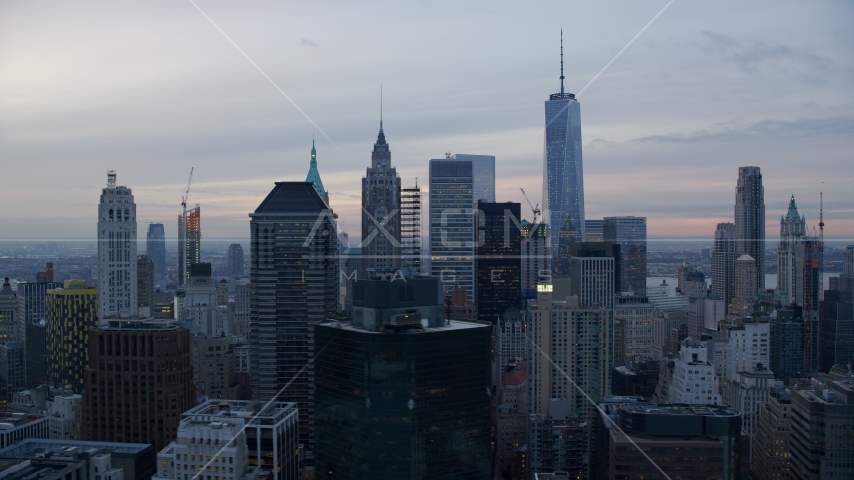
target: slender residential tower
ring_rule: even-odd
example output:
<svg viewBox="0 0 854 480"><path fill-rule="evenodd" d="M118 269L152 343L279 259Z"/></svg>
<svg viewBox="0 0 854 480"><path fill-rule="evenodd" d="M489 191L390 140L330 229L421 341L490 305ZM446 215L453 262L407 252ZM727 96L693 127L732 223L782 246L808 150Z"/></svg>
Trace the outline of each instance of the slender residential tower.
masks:
<svg viewBox="0 0 854 480"><path fill-rule="evenodd" d="M551 226L553 257L571 256L571 243L585 240L584 205L580 105L574 94L565 92L563 62L563 43L561 30L561 69L559 93L551 94L545 104L545 131L543 192L548 220ZM555 273L566 275L569 262L556 261L555 265L561 265Z"/></svg>
<svg viewBox="0 0 854 480"><path fill-rule="evenodd" d="M386 141L381 118L378 136L372 152L372 162L362 180L362 263L363 275L367 276L374 272L386 272L395 271L401 267L401 193L400 180L395 168L391 166L389 145Z"/></svg>
<svg viewBox="0 0 854 480"><path fill-rule="evenodd" d="M132 317L138 316L137 281L137 234L136 211L132 190L124 186L116 186L116 172L111 170L108 174L108 182L100 197L98 224L98 259L99 277L98 298L99 302L98 311L101 324L105 324L107 318Z"/></svg>
<svg viewBox="0 0 854 480"><path fill-rule="evenodd" d="M765 289L764 278L766 271L765 248L765 215L764 190L760 168L755 166L739 167L739 173L736 190L736 199L734 215L735 220L737 253L740 259L743 255L748 255L756 261L756 293Z"/></svg>
<svg viewBox="0 0 854 480"><path fill-rule="evenodd" d="M724 301L725 308L727 309L734 297L735 279L735 262L737 258L735 227L734 223L719 223L714 234L714 248L712 254L712 291Z"/></svg>

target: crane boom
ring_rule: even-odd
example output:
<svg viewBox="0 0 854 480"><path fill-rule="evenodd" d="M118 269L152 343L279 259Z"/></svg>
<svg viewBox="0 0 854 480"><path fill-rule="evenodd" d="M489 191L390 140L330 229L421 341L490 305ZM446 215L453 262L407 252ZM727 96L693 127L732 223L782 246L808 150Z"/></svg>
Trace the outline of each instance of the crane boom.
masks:
<svg viewBox="0 0 854 480"><path fill-rule="evenodd" d="M541 212L539 208L539 204L538 203L535 207L532 203L527 196L524 190L525 189L519 188L532 211L533 215L533 219L532 223L535 224L537 223L537 217Z"/></svg>
<svg viewBox="0 0 854 480"><path fill-rule="evenodd" d="M185 194L186 195L182 197L182 201L181 205L185 208L184 214L186 215L186 206L189 194L190 186L191 184L194 167L191 167L191 171L189 177L187 186Z"/></svg>

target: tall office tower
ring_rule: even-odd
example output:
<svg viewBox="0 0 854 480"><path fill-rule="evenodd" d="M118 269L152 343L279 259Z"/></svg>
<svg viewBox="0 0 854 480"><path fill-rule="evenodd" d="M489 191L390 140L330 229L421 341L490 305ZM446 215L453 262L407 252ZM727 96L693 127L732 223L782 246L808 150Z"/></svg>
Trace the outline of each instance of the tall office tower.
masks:
<svg viewBox="0 0 854 480"><path fill-rule="evenodd" d="M527 329L527 311L518 310L516 311L509 311L502 315L499 321L498 327L500 360L499 361L501 372L507 372L513 364L518 364L528 358L528 345L526 333Z"/></svg>
<svg viewBox="0 0 854 480"><path fill-rule="evenodd" d="M613 350L614 354L613 365L618 366L625 365L627 361L635 362L653 359L653 325L654 311L653 306L645 296L623 295L615 296L614 310L615 334ZM621 341L617 341L617 326L618 322L621 328L619 330Z"/></svg>
<svg viewBox="0 0 854 480"><path fill-rule="evenodd" d="M137 292L139 315L143 317L150 317L154 301L155 288L154 273L154 261L145 255L139 255L137 259Z"/></svg>
<svg viewBox="0 0 854 480"><path fill-rule="evenodd" d="M203 471L209 468L218 473L220 480L248 480L258 478L273 480L296 480L299 475L299 457L293 453L299 450L297 439L297 412L294 404L278 402L268 405L231 399L227 400L216 399L205 402L181 414L177 440L159 452L157 460L158 472L152 479L157 480L169 479L185 480L194 476L193 472Z"/></svg>
<svg viewBox="0 0 854 480"><path fill-rule="evenodd" d="M549 225L544 223L532 224L524 219L521 223L521 293L523 303L536 298L536 287L538 283L551 280L552 263L550 249L550 232Z"/></svg>
<svg viewBox="0 0 854 480"><path fill-rule="evenodd" d="M620 292L630 292L642 296L646 294L647 261L647 248L646 217L605 217L603 230L604 242L609 243L620 244L621 259L620 264L620 279L616 289Z"/></svg>
<svg viewBox="0 0 854 480"><path fill-rule="evenodd" d="M155 288L166 291L166 254L165 229L163 223L150 223L147 231L146 254L154 263L154 280Z"/></svg>
<svg viewBox="0 0 854 480"><path fill-rule="evenodd" d="M605 220L593 219L585 219L585 233L587 242L604 242L604 230Z"/></svg>
<svg viewBox="0 0 854 480"><path fill-rule="evenodd" d="M706 286L705 276L702 272L694 270L686 273L684 277L682 293L688 298L688 334L693 338L697 339L708 330L717 330L718 322L723 321L727 311L723 300L713 294L709 295Z"/></svg>
<svg viewBox="0 0 854 480"><path fill-rule="evenodd" d="M515 478L570 478L583 479L590 478L590 442L589 437L590 423L581 421L579 415L571 410L567 399L550 399L546 412L529 415L528 462L528 474L524 477L520 476ZM558 472L564 472L565 476L560 477ZM547 476L554 473L554 477Z"/></svg>
<svg viewBox="0 0 854 480"><path fill-rule="evenodd" d="M47 262L45 266L46 267L44 272L36 272L36 283L52 283L54 280L54 264L51 262Z"/></svg>
<svg viewBox="0 0 854 480"><path fill-rule="evenodd" d="M561 252L568 256L575 241L586 241L585 232L582 144L581 132L580 105L574 94L565 92L563 65L563 45L561 32L561 64L560 89L558 93L551 94L545 104L545 127L543 192L548 222L552 227L552 246L555 257L560 257ZM558 262L555 274L568 275L568 262Z"/></svg>
<svg viewBox="0 0 854 480"><path fill-rule="evenodd" d="M639 403L602 403L596 423L597 435L595 449L597 453L595 465L596 478L615 478L615 471L619 477L628 480L664 478L659 472L681 472L669 478L689 478L697 480L734 480L750 478L749 459L750 438L742 433L741 413L726 406L649 404Z"/></svg>
<svg viewBox="0 0 854 480"><path fill-rule="evenodd" d="M420 273L421 262L421 189L416 183L415 187L401 188L400 206L401 210L400 217L401 267L405 267L412 270L416 273Z"/></svg>
<svg viewBox="0 0 854 480"><path fill-rule="evenodd" d="M613 320L611 308L581 308L577 296L569 296L565 288L558 283L553 285L543 284L538 287L539 292L536 305L531 307L529 332L530 346L529 366L531 385L530 413L543 414L548 413L549 401L554 398L563 398L569 401L570 412L579 414L582 422L592 422L597 407L589 402L587 395L596 403L610 394L611 354Z"/></svg>
<svg viewBox="0 0 854 480"><path fill-rule="evenodd" d="M317 166L315 142L313 137L312 143L310 167L305 181L312 183L316 191L327 205L329 205L329 201L328 192L324 189Z"/></svg>
<svg viewBox="0 0 854 480"><path fill-rule="evenodd" d="M475 233L475 203L480 200L494 202L495 183L494 170L495 158L491 156L457 154L448 156L444 159L430 159L430 182L429 195L430 275L440 277L444 283L446 297L456 287L467 289L469 298L476 298L475 266L474 262L476 242Z"/></svg>
<svg viewBox="0 0 854 480"><path fill-rule="evenodd" d="M217 289L211 274L211 264L206 262L192 265L190 269L190 277L186 289L183 309L178 312L178 319L194 324L194 331L210 337L219 336L224 332L217 332L215 328L215 321L214 317L217 306Z"/></svg>
<svg viewBox="0 0 854 480"><path fill-rule="evenodd" d="M854 276L854 245L848 245L845 250L843 254L843 274L850 275Z"/></svg>
<svg viewBox="0 0 854 480"><path fill-rule="evenodd" d="M18 328L16 322L16 314L18 307L16 295L12 290L8 277L5 277L3 285L0 291L0 343L4 343L8 341L16 341Z"/></svg>
<svg viewBox="0 0 854 480"><path fill-rule="evenodd" d="M114 319L105 324L89 330L89 362L84 374L81 438L85 440L126 442L151 444L159 451L176 438L181 413L192 408L196 400L193 386L192 357L189 331L164 320Z"/></svg>
<svg viewBox="0 0 854 480"><path fill-rule="evenodd" d="M818 371L828 373L835 364L843 364L847 366L854 356L854 307L851 293L846 291L827 290L821 303L821 309L819 329L819 362Z"/></svg>
<svg viewBox="0 0 854 480"><path fill-rule="evenodd" d="M45 305L47 290L52 289L61 288L64 284L56 282L50 283L19 283L17 294L17 311L15 317L15 321L17 326L16 341L28 344L26 334L28 325L37 324L44 326L45 316Z"/></svg>
<svg viewBox="0 0 854 480"><path fill-rule="evenodd" d="M110 318L125 318L138 316L137 279L137 238L136 207L131 189L116 185L116 173L111 170L108 174L108 181L100 197L98 224L98 256L99 282L98 295L99 303L98 312L102 325Z"/></svg>
<svg viewBox="0 0 854 480"><path fill-rule="evenodd" d="M477 283L475 303L478 307L478 319L497 324L500 317L508 310L518 310L521 305L521 233L518 221L521 215L521 205L517 203L491 203L481 201L477 202L477 225L478 239L475 254L476 277Z"/></svg>
<svg viewBox="0 0 854 480"><path fill-rule="evenodd" d="M751 472L753 477L759 480L773 480L787 477L790 469L790 450L792 416L791 411L791 394L783 388L774 388L770 393L767 404L761 407L758 423L755 428L756 434L752 437Z"/></svg>
<svg viewBox="0 0 854 480"><path fill-rule="evenodd" d="M47 295L45 336L47 341L47 372L48 380L51 385L70 385L73 392L82 394L84 379L84 369L88 364L89 330L98 326L98 288L87 288L84 280L68 280L64 282L64 288L49 290Z"/></svg>
<svg viewBox="0 0 854 480"><path fill-rule="evenodd" d="M13 340L14 341L8 341L0 345L0 407L4 412L8 411L7 406L12 397L26 387L25 351L24 346Z"/></svg>
<svg viewBox="0 0 854 480"><path fill-rule="evenodd" d="M729 314L739 316L746 316L752 313L758 294L755 288L758 274L756 270L756 262L750 255L744 254L739 257L736 261L735 268L736 279L735 280L734 297L730 305Z"/></svg>
<svg viewBox="0 0 854 480"><path fill-rule="evenodd" d="M811 373L817 372L819 368L819 317L820 305L823 295L823 245L821 239L810 236L795 244L795 261L801 270L796 281L795 303L802 306L805 323L805 366L806 372Z"/></svg>
<svg viewBox="0 0 854 480"><path fill-rule="evenodd" d="M229 276L241 276L245 275L244 262L244 251L242 245L238 244L231 244L228 248L226 260L226 271Z"/></svg>
<svg viewBox="0 0 854 480"><path fill-rule="evenodd" d="M443 312L443 295L440 281L435 278L412 278L405 282L371 279L355 282L353 322L330 321L315 326L315 342L319 348L316 360L316 428L315 471L318 478L434 478L491 479L490 429L492 328L486 323L444 319ZM383 367L375 367L381 357Z"/></svg>
<svg viewBox="0 0 854 480"><path fill-rule="evenodd" d="M735 215L735 221L737 245L737 253L740 259L745 255L749 255L755 262L757 274L755 280L754 295L765 289L764 278L766 272L765 219L764 188L762 184L762 177L759 167L740 167L736 190Z"/></svg>
<svg viewBox="0 0 854 480"><path fill-rule="evenodd" d="M238 281L235 290L234 324L235 328L234 334L248 340L249 336L250 316L251 309L250 306L250 293L251 289L250 282L245 280Z"/></svg>
<svg viewBox="0 0 854 480"><path fill-rule="evenodd" d="M300 441L308 451L313 450L314 437L313 418L314 364L310 361L316 352L312 328L314 324L336 315L339 277L337 227L334 214L310 182L278 182L250 217L250 242L250 337L252 373L252 399L265 401L274 398L298 403Z"/></svg>
<svg viewBox="0 0 854 480"><path fill-rule="evenodd" d="M362 265L365 276L372 272L393 272L400 268L401 242L401 192L400 179L390 160L390 150L384 134L381 120L378 136L372 152L371 166L367 168L365 177L362 178L362 216L361 231Z"/></svg>
<svg viewBox="0 0 854 480"><path fill-rule="evenodd" d="M679 353L679 358L675 359L675 364L672 381L669 392L670 403L720 405L722 401L718 385L718 379L715 375L715 366L712 364L706 342L686 338L682 343Z"/></svg>
<svg viewBox="0 0 854 480"><path fill-rule="evenodd" d="M805 327L801 307L795 305L784 309L778 310L775 318L771 318L769 327L770 341L769 367L777 379L788 385L790 378L802 378L805 374L805 352L804 343Z"/></svg>
<svg viewBox="0 0 854 480"><path fill-rule="evenodd" d="M728 308L731 303L734 296L735 274L735 262L737 258L737 249L735 224L731 223L719 223L714 234L714 248L712 254L712 282L711 289L719 298L723 299L725 308Z"/></svg>
<svg viewBox="0 0 854 480"><path fill-rule="evenodd" d="M756 429L762 409L768 404L771 392L776 388L782 388L784 383L776 380L772 372L764 366L760 370L752 371L743 371L737 372L737 378L724 383L721 388L721 396L724 403L742 413L742 428L752 438L756 438Z"/></svg>
<svg viewBox="0 0 854 480"><path fill-rule="evenodd" d="M571 261L572 279L571 284L572 294L578 296L579 305L584 308L613 308L615 288L620 282L620 272L621 268L620 252L621 248L620 244L580 242L576 242L573 246Z"/></svg>
<svg viewBox="0 0 854 480"><path fill-rule="evenodd" d="M833 380L828 377L817 377L812 380L810 388L791 389L792 405L792 434L789 478L796 480L838 478L850 478L852 470L850 460L854 455L854 444L850 441L851 433L854 428L854 391L850 379Z"/></svg>
<svg viewBox="0 0 854 480"><path fill-rule="evenodd" d="M776 294L785 306L796 302L797 282L798 274L802 269L798 267L796 260L795 245L801 242L806 234L806 224L804 216L799 216L794 197L792 195L787 214L780 219L780 243L777 251L778 261Z"/></svg>
<svg viewBox="0 0 854 480"><path fill-rule="evenodd" d="M216 285L217 292L216 295L216 306L227 306L229 302L229 285L227 279L221 279Z"/></svg>

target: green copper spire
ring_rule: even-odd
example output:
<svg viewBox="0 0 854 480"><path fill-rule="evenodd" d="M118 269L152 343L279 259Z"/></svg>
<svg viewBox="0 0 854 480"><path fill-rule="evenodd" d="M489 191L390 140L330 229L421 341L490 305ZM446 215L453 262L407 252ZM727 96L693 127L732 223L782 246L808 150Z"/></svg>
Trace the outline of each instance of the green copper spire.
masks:
<svg viewBox="0 0 854 480"><path fill-rule="evenodd" d="M312 182L318 193L328 205L329 201L328 195L323 186L317 166L315 142L313 136L312 143L310 167L306 178L306 182Z"/></svg>
<svg viewBox="0 0 854 480"><path fill-rule="evenodd" d="M797 206L793 195L792 194L788 210L786 217L792 219L798 220L800 217L798 213Z"/></svg>

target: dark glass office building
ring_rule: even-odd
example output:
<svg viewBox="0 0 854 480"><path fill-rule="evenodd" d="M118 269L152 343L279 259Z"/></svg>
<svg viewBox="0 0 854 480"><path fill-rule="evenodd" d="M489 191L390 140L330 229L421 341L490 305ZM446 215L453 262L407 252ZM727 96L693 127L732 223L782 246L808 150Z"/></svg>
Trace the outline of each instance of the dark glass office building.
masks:
<svg viewBox="0 0 854 480"><path fill-rule="evenodd" d="M499 203L477 202L478 226L478 239L475 258L477 287L476 292L476 304L478 308L478 319L495 324L507 310L518 310L521 306L521 234L520 225L521 209L519 203Z"/></svg>
<svg viewBox="0 0 854 480"><path fill-rule="evenodd" d="M832 366L836 364L848 364L854 355L854 306L851 293L846 291L830 290L825 290L824 299L821 303L819 333L820 371L824 373L830 372Z"/></svg>
<svg viewBox="0 0 854 480"><path fill-rule="evenodd" d="M769 327L771 340L769 354L769 368L775 374L775 378L782 381L787 385L790 377L805 377L805 350L804 346L805 324L801 306L793 305L785 309L778 309L776 318L771 318Z"/></svg>
<svg viewBox="0 0 854 480"><path fill-rule="evenodd" d="M315 326L315 341L319 353L315 361L315 470L317 479L491 479L490 424L490 403L491 327L485 322L445 320L442 315L442 287L437 278L413 278L406 281L363 280L355 283L353 322L331 321Z"/></svg>
<svg viewBox="0 0 854 480"><path fill-rule="evenodd" d="M166 259L165 236L165 229L163 223L150 223L148 228L146 242L146 254L154 263L154 286L164 291L166 290Z"/></svg>
<svg viewBox="0 0 854 480"><path fill-rule="evenodd" d="M608 217L604 218L603 233L604 242L617 244L621 245L621 256L619 281L616 287L619 292L630 292L641 296L646 294L647 260L647 238L646 217L625 216L627 217Z"/></svg>
<svg viewBox="0 0 854 480"><path fill-rule="evenodd" d="M279 401L296 402L299 412L299 439L308 453L312 450L314 405L312 401L314 364L310 361L315 352L312 325L336 316L338 300L338 243L335 216L311 182L277 182L272 190L250 217L250 351L252 399L266 401L276 397Z"/></svg>

